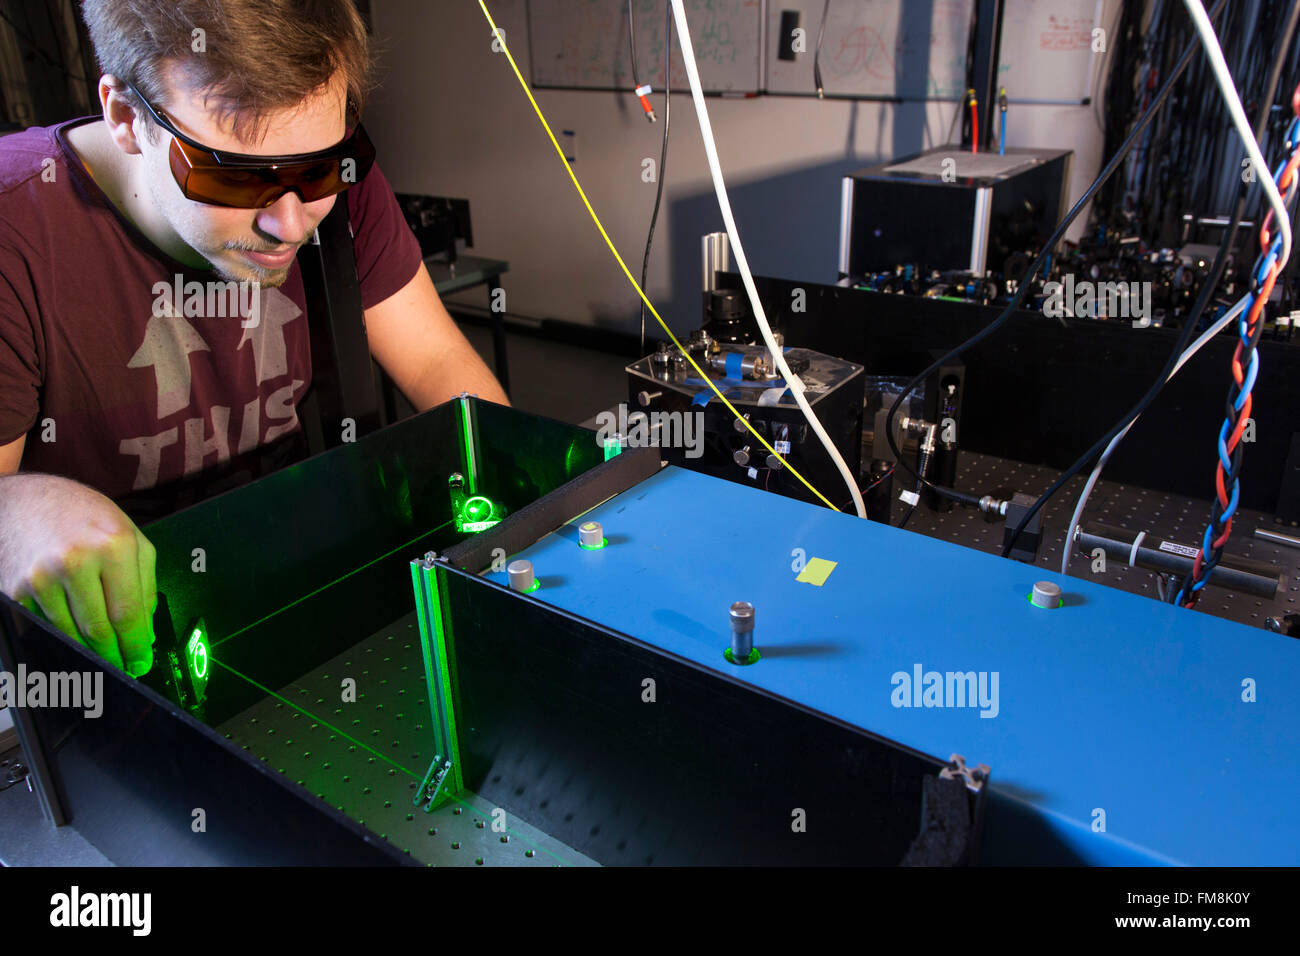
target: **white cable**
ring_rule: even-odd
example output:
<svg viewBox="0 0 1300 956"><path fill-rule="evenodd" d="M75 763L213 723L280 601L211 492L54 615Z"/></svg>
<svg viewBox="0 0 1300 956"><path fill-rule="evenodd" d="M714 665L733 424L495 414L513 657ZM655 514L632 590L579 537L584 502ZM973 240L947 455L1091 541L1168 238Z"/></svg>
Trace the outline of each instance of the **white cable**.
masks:
<svg viewBox="0 0 1300 956"><path fill-rule="evenodd" d="M1248 153L1251 163L1273 209L1275 222L1283 240L1277 267L1279 274L1288 261L1292 243L1291 227L1285 206L1248 121L1216 35L1201 0L1183 0L1194 22L1214 73L1222 95L1238 133Z"/></svg>
<svg viewBox="0 0 1300 956"><path fill-rule="evenodd" d="M1125 428L1114 437L1106 447L1089 477L1081 494L1068 527L1064 544L1061 571L1062 575L1068 574L1073 545L1074 532L1079 525L1088 500L1101 473L1115 449L1137 421L1136 417ZM1236 318L1245 307L1249 296L1244 296L1216 322L1184 350L1166 379L1168 381L1209 341Z"/></svg>
<svg viewBox="0 0 1300 956"><path fill-rule="evenodd" d="M1147 533L1144 529L1135 538L1130 551L1129 562L1129 567L1134 567L1138 550Z"/></svg>
<svg viewBox="0 0 1300 956"><path fill-rule="evenodd" d="M682 0L671 0L678 31L678 39L721 213L737 265L765 345L773 357L797 404L839 471L849 488L858 517L866 518L865 505L855 476L817 418L804 394L805 386L793 373L776 343L764 312L738 233L728 198L693 50L691 35Z"/></svg>

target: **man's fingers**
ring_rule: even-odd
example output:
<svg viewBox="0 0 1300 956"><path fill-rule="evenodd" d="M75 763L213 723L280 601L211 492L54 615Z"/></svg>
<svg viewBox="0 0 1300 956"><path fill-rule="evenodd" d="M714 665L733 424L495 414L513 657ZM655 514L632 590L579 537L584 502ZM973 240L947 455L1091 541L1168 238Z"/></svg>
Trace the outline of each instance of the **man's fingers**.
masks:
<svg viewBox="0 0 1300 956"><path fill-rule="evenodd" d="M68 604L80 639L92 650L117 667L125 669L118 645L118 635L110 619L106 603L99 562L93 558L69 563L66 588ZM138 577L135 585L138 591Z"/></svg>
<svg viewBox="0 0 1300 956"><path fill-rule="evenodd" d="M150 608L146 603L141 577L138 532L134 532L114 540L100 567L99 577L109 622L115 634L123 668L133 676L139 677L148 672L152 665L150 625Z"/></svg>
<svg viewBox="0 0 1300 956"><path fill-rule="evenodd" d="M156 550L150 541L137 529L136 529L138 562L144 607L148 617L150 645L154 643L153 615L156 610L158 602L156 580Z"/></svg>
<svg viewBox="0 0 1300 956"><path fill-rule="evenodd" d="M68 636L84 643L71 613L62 583L55 578L40 583L32 582L32 592L36 603L48 621L55 627Z"/></svg>

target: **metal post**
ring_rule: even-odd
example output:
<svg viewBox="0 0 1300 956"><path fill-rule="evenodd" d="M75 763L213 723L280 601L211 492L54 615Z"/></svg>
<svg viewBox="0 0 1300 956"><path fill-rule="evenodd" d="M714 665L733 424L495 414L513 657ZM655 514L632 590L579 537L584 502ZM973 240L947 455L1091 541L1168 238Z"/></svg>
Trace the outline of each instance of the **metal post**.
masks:
<svg viewBox="0 0 1300 956"><path fill-rule="evenodd" d="M731 265L728 234L724 232L715 232L702 236L702 289L705 294L717 290L716 271L730 271Z"/></svg>

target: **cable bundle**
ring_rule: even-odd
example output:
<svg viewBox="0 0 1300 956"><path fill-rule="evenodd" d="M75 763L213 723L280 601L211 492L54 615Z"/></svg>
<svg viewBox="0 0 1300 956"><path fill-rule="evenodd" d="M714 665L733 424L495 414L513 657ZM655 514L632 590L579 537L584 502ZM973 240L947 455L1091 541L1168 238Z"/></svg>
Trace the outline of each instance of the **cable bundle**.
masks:
<svg viewBox="0 0 1300 956"><path fill-rule="evenodd" d="M1202 61L1190 67L1174 93L1174 108L1158 121L1134 152L1120 179L1102 192L1095 207L1098 220L1121 230L1134 230L1152 247L1178 246L1186 241L1184 215L1211 216L1225 213L1233 203L1241 171L1239 146L1228 125L1223 123L1213 71ZM1189 34L1189 25L1176 4L1158 4L1144 27L1142 3L1123 4L1107 43L1110 48L1102 122L1105 133L1105 153L1113 151L1156 87L1167 76L1176 53ZM1280 34L1294 0L1255 0L1227 5L1219 29L1231 71L1252 113L1265 104L1268 73L1276 62L1288 77L1300 69L1300 46L1274 45L1271 39ZM1279 146L1290 113L1283 102L1277 106L1260 139L1271 151ZM1247 219L1263 213L1253 204L1246 210Z"/></svg>
<svg viewBox="0 0 1300 956"><path fill-rule="evenodd" d="M1275 214L1271 208L1264 217L1260 231L1260 254L1252 270L1248 305L1238 323L1239 340L1232 359L1232 383L1229 390L1225 419L1218 437L1218 463L1216 469L1216 493L1210 521L1205 530L1201 549L1175 597L1175 602L1189 608L1195 605L1213 570L1221 559L1223 549L1230 535L1240 489L1238 481L1243 457L1242 436L1251 419L1253 387L1259 372L1259 356L1256 348L1263 326L1263 311L1280 272L1279 259L1283 249L1283 235L1272 236L1270 228ZM1286 135L1285 144L1290 156L1278 167L1272 179L1289 204L1296 193L1296 170L1300 163L1300 85L1292 95L1293 118Z"/></svg>

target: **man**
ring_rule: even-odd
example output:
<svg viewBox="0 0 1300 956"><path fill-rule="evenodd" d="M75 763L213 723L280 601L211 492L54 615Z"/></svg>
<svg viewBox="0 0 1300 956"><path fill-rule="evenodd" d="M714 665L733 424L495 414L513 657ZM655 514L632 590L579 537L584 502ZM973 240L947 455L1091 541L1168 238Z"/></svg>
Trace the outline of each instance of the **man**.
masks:
<svg viewBox="0 0 1300 956"><path fill-rule="evenodd" d="M465 390L505 404L504 392L444 311L391 190L356 124L373 70L366 31L349 0L87 0L82 9L100 65L102 116L0 138L0 589L116 665L139 677L152 666L152 612L156 605L153 548L131 519L190 501L293 460L304 451L296 408L312 379L304 291L295 256L337 201L348 202L370 352L416 408L423 411Z"/></svg>

